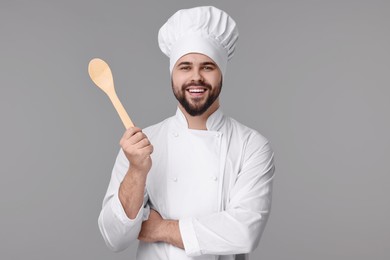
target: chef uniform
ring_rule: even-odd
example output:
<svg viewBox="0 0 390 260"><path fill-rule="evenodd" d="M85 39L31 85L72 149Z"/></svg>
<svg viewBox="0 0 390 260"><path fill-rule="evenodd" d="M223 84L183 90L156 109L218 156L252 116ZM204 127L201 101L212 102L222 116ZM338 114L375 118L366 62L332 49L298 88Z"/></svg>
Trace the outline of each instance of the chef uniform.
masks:
<svg viewBox="0 0 390 260"><path fill-rule="evenodd" d="M151 156L153 164L147 178L143 205L134 219L128 218L118 197L119 186L129 168L129 162L121 148L116 160L107 192L103 201L103 207L99 217L99 228L108 247L115 251L123 250L136 240L140 231L142 222L147 219L151 208L159 212L163 219L179 220L179 227L185 250L181 249L166 243L148 243L141 241L137 251L137 260L170 259L174 260L195 259L217 259L222 260L247 259L247 254L256 248L270 213L272 185L274 175L273 152L266 138L257 132L224 115L220 108L210 115L206 123L207 130L189 129L185 116L178 107L175 115L155 125L142 129L155 149ZM181 56L187 53L194 52L205 54L214 60L224 75L228 58L232 56L238 35L234 21L224 12L214 7L199 7L190 9L181 10L174 14L160 30L159 35L160 48L170 57L170 71Z"/></svg>

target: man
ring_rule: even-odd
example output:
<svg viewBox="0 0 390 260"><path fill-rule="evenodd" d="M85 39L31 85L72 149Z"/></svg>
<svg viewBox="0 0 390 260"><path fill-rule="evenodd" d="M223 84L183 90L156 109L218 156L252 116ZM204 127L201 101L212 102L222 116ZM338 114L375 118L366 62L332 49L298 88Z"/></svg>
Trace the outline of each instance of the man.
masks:
<svg viewBox="0 0 390 260"><path fill-rule="evenodd" d="M121 148L114 166L111 179L99 218L99 227L107 245L114 251L123 250L138 238L140 242L137 252L137 260L162 259L240 259L257 247L270 211L272 183L274 174L273 153L267 140L257 132L224 115L219 107L219 97L228 59L232 57L238 37L235 21L224 12L214 7L198 7L178 11L162 27L159 32L159 44L161 49L170 59L170 68L173 93L179 102L176 115L143 130L136 127L126 130L120 142Z"/></svg>

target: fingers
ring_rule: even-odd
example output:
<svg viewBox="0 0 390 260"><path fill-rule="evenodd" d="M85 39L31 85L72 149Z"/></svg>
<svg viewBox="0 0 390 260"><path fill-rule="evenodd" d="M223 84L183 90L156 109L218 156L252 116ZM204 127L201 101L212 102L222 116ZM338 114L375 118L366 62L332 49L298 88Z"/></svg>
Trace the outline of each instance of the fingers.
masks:
<svg viewBox="0 0 390 260"><path fill-rule="evenodd" d="M142 148L147 146L151 144L150 143L147 137L142 131L140 128L136 127L132 127L125 131L120 141L120 144L123 148L123 146L132 145L136 145L136 148Z"/></svg>
<svg viewBox="0 0 390 260"><path fill-rule="evenodd" d="M141 138L143 139L140 139L140 140L134 143L135 147L139 149L145 148L146 147L150 145L151 145L149 139L144 135L141 137L138 137ZM138 138L137 136L137 141L138 139Z"/></svg>
<svg viewBox="0 0 390 260"><path fill-rule="evenodd" d="M139 132L143 132L141 131L143 130L137 127L132 127L128 129L127 129L123 135L122 139L128 139L135 134Z"/></svg>
<svg viewBox="0 0 390 260"><path fill-rule="evenodd" d="M147 174L151 168L152 164L152 161L150 156L153 151L153 147L150 142L146 135L145 135L139 127L133 127L126 130L121 139L120 142L121 147L127 158L131 167L132 168L144 173Z"/></svg>
<svg viewBox="0 0 390 260"><path fill-rule="evenodd" d="M146 146L142 148L141 147L141 152L145 154L149 154L148 155L152 154L154 150L153 145L150 144Z"/></svg>
<svg viewBox="0 0 390 260"><path fill-rule="evenodd" d="M150 155L153 151L153 147L150 142L146 135L144 134L140 128L136 127L132 127L125 131L120 141L120 144L123 149L129 151L127 152L138 150L139 155L140 154L146 154Z"/></svg>

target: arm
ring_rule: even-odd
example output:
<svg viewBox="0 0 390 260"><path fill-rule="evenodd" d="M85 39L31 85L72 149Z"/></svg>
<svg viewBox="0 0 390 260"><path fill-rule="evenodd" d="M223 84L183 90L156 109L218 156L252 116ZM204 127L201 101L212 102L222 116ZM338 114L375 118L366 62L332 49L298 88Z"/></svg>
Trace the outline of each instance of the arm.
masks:
<svg viewBox="0 0 390 260"><path fill-rule="evenodd" d="M141 231L140 231L138 239L142 241L151 243L156 242L164 242L170 244L179 248L184 249L184 247L179 228L179 222L176 220L164 220L158 212L152 209L151 208L150 213L148 220L144 221L142 225Z"/></svg>
<svg viewBox="0 0 390 260"><path fill-rule="evenodd" d="M262 233L264 229L269 215L271 204L271 200L272 182L274 175L273 153L267 141L259 136L254 136L256 137L249 141L245 153L242 167L233 186L229 192L229 197L225 210L211 215L194 218L181 219L179 223L180 232L187 256L196 256L204 254L220 255L233 254L239 254L251 252L257 247Z"/></svg>
<svg viewBox="0 0 390 260"><path fill-rule="evenodd" d="M120 142L122 147L115 163L110 182L107 192L103 201L103 206L98 221L100 230L105 241L108 247L114 251L121 251L128 247L131 243L137 239L139 232L141 228L142 220L147 218L149 209L146 203L148 199L145 189L146 176L151 166L151 162L150 155L153 149L146 137L139 128L132 128L126 131Z"/></svg>

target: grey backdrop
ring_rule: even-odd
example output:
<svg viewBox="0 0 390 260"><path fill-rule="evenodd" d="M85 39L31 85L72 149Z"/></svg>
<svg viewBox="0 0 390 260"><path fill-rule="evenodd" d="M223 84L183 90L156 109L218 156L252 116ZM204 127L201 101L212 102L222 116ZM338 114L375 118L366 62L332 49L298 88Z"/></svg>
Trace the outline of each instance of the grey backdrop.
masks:
<svg viewBox="0 0 390 260"><path fill-rule="evenodd" d="M167 58L160 51L157 44L157 30L175 10L200 5L214 5L230 13L238 24L241 34L236 53L229 65L221 99L224 112L265 135L271 141L276 154L277 166L272 214L260 244L250 259L340 259L345 260L390 259L389 244L390 239L389 166L390 142L389 103L390 39L390 1L232 1L95 1L23 1L1 0L0 7L0 116L1 120L0 207L0 259L134 259L134 246L121 253L112 253L106 247L98 230L97 219L124 128L107 97L92 84L86 71L90 58L100 57L108 61L113 71L117 93L136 124L142 128L158 122L176 112L176 102L171 92Z"/></svg>

